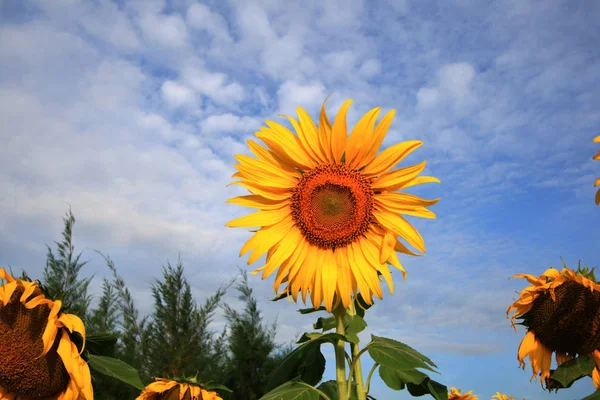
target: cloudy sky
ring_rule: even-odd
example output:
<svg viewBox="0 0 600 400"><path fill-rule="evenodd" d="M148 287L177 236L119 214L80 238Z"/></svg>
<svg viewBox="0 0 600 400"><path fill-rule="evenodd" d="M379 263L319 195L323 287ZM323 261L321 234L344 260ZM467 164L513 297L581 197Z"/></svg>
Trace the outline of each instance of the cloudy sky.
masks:
<svg viewBox="0 0 600 400"><path fill-rule="evenodd" d="M443 182L412 190L415 194L443 200L432 208L438 220L413 220L427 242L426 258L400 257L409 275L405 282L395 273L396 291L370 310L368 332L400 339L431 357L439 366L438 382L473 391L485 400L498 391L533 400L549 396L519 368L515 353L525 331L514 332L504 312L525 283L507 277L520 272L539 274L549 267L561 267L561 256L571 267L579 261L598 267L600 208L595 206L593 182L600 174L600 164L591 160L598 148L591 140L600 132L600 3L596 1L456 0L327 1L323 2L151 0L0 0L0 263L39 277L45 261L45 246L60 237L63 216L70 204L76 217L75 244L89 262L85 274L97 274L91 289L98 294L101 278L110 275L94 248L111 255L144 314L151 310L150 283L160 275L161 264L182 257L196 297L200 301L247 265L237 254L250 232L224 227L226 222L249 211L225 204L227 198L245 193L240 187L228 187L236 153L248 153L245 142L267 118L285 123L278 113L292 113L301 105L314 117L327 94L331 94L327 109L332 115L347 98L355 99L348 118L351 127L365 111L377 106L398 111L384 146L403 140L422 140L425 144L406 161L412 164L428 159L427 173L438 177ZM267 320L278 320L281 343L311 328L312 318L297 315L294 303L269 303L272 279L250 278ZM591 379L586 379L552 399L577 399L594 391ZM372 394L379 399L409 399L406 392L394 392L377 381Z"/></svg>

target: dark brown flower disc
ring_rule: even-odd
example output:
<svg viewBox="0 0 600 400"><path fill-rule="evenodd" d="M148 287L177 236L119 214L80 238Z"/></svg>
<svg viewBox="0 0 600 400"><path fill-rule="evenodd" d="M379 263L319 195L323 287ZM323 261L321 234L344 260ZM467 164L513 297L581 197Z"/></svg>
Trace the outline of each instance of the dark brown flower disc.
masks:
<svg viewBox="0 0 600 400"><path fill-rule="evenodd" d="M574 281L568 281L555 288L555 300L553 300L550 293L545 293L536 299L531 309L526 316L526 321L529 328L543 345L554 351L573 354L589 354L600 347L600 292L591 290Z"/></svg>
<svg viewBox="0 0 600 400"><path fill-rule="evenodd" d="M158 394L157 399L158 400L180 400L180 387L181 387L178 383L178 385L162 393ZM191 400L191 396L189 388L186 387L182 400Z"/></svg>
<svg viewBox="0 0 600 400"><path fill-rule="evenodd" d="M19 301L24 289L18 287L13 294L9 303L5 305L0 305L0 386L4 387L8 392L23 396L43 397L52 396L62 392L66 389L69 381L69 376L60 357L56 352L60 339L60 335L58 335L52 347L45 356L39 357L43 350L42 336L48 320L50 309L47 305L40 305L32 309L28 309Z"/></svg>

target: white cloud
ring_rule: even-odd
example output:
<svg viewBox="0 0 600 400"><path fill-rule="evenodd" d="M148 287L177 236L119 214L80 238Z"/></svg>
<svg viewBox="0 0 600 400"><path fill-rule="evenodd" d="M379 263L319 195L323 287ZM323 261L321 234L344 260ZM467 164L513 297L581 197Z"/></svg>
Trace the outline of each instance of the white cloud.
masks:
<svg viewBox="0 0 600 400"><path fill-rule="evenodd" d="M467 97L470 93L471 83L475 75L475 70L469 63L457 63L453 64L445 65L437 71L437 77L439 88L445 91L453 97L460 99Z"/></svg>
<svg viewBox="0 0 600 400"><path fill-rule="evenodd" d="M369 59L364 62L363 63L360 68L360 73L364 76L368 78L370 78L374 76L379 74L381 71L381 63L379 60L375 59Z"/></svg>
<svg viewBox="0 0 600 400"><path fill-rule="evenodd" d="M426 87L418 89L420 90L417 93L417 108L429 108L437 104L440 99L440 91L436 88L429 88Z"/></svg>
<svg viewBox="0 0 600 400"><path fill-rule="evenodd" d="M228 79L226 74L221 72L212 72L208 71L201 65L184 67L181 74L182 80L199 93L208 97L217 103L223 105L228 105L239 102L245 98L245 89L237 82L226 83Z"/></svg>
<svg viewBox="0 0 600 400"><path fill-rule="evenodd" d="M280 113L287 114L293 117L296 113L296 107L303 107L310 114L319 109L322 103L325 99L327 95L325 88L321 82L314 82L306 84L301 84L291 81L286 81L281 85L277 91L277 96L279 105L278 109Z"/></svg>
<svg viewBox="0 0 600 400"><path fill-rule="evenodd" d="M185 106L196 106L198 100L195 94L191 89L184 85L180 83L173 81L168 80L163 83L161 87L161 91L163 99L169 107L173 107L175 108Z"/></svg>
<svg viewBox="0 0 600 400"><path fill-rule="evenodd" d="M226 114L209 116L201 123L202 131L209 133L215 133L228 132L246 134L258 128L261 124L260 118L242 117L228 113Z"/></svg>
<svg viewBox="0 0 600 400"><path fill-rule="evenodd" d="M186 16L187 23L194 28L204 30L213 36L214 39L220 42L230 43L233 41L230 35L225 21L221 15L213 11L206 5L199 3L195 3L188 8Z"/></svg>
<svg viewBox="0 0 600 400"><path fill-rule="evenodd" d="M139 18L139 25L145 37L157 44L164 47L182 47L187 44L188 34L185 23L179 15L166 15L150 13L144 13Z"/></svg>

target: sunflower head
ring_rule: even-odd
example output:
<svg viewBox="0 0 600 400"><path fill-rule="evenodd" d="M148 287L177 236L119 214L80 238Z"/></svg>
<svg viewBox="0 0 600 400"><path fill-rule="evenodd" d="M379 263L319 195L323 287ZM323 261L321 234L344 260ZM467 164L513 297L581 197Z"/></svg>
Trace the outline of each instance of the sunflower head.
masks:
<svg viewBox="0 0 600 400"><path fill-rule="evenodd" d="M37 282L13 278L3 267L0 271L0 334L4 351L0 351L0 394L0 398L55 398L59 397L64 400L89 400L93 399L89 366L80 356L85 340L85 329L82 322L77 316L61 313L61 302L47 299L38 286ZM80 335L82 347L78 348L70 338L75 335Z"/></svg>
<svg viewBox="0 0 600 400"><path fill-rule="evenodd" d="M298 120L287 117L296 133L271 120L254 135L264 142L266 148L251 140L247 143L256 158L237 154L237 172L232 176L240 180L232 183L246 187L252 194L229 199L230 203L258 209L255 213L230 221L228 227L260 227L242 248L240 256L250 251L249 265L266 254L266 264L253 272L262 272L263 279L276 272L274 288L278 295L285 293L296 299L300 293L305 303L308 294L316 309L323 303L329 312L338 305L348 308L353 294L360 294L371 305L373 295L382 299L381 280L385 280L393 293L393 285L389 264L406 274L395 252L414 255L399 239L403 240L421 252L425 251L423 237L403 216L436 217L428 208L440 199L428 200L398 191L423 183L440 181L435 178L420 175L426 163L394 169L406 156L421 145L421 141L409 141L396 144L378 153L394 115L393 109L376 124L380 109L376 108L365 114L349 133L345 118L352 100L348 100L342 105L332 125L323 104L317 126L303 108L298 108Z"/></svg>
<svg viewBox="0 0 600 400"><path fill-rule="evenodd" d="M136 400L223 400L215 392L211 392L204 389L199 385L189 381L183 382L176 380L156 378L156 381L146 386L146 387L137 398Z"/></svg>
<svg viewBox="0 0 600 400"><path fill-rule="evenodd" d="M543 384L550 375L551 356L555 351L557 365L569 360L578 354L593 355L600 346L600 285L593 280L593 272L586 269L575 271L565 267L561 272L555 269L546 270L539 278L525 273L513 276L525 278L532 284L520 292L520 298L508 308L507 315L514 309L515 313L512 318L513 326L515 318L522 318L522 325L526 326L528 331L518 350L518 360L524 369L524 358L529 355L534 377L537 377L540 372Z"/></svg>
<svg viewBox="0 0 600 400"><path fill-rule="evenodd" d="M600 189L599 189L596 194L595 199L596 205L600 205ZM593 156L593 160L600 160L600 150ZM594 187L600 186L600 177L594 182ZM598 136L593 139L593 142L600 142L600 136Z"/></svg>
<svg viewBox="0 0 600 400"><path fill-rule="evenodd" d="M463 394L460 389L455 389L457 388L452 387L449 394L448 395L448 400L478 400L477 396L472 394L472 391L467 392Z"/></svg>
<svg viewBox="0 0 600 400"><path fill-rule="evenodd" d="M505 394L501 394L500 392L496 392L496 395L493 396L492 399L503 400L514 400L514 398L512 395L508 396ZM524 398L523 400L525 400Z"/></svg>

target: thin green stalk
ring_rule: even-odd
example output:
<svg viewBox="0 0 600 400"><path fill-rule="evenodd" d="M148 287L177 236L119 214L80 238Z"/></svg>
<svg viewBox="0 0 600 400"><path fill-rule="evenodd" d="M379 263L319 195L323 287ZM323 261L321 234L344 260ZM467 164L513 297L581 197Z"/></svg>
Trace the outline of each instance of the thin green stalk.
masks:
<svg viewBox="0 0 600 400"><path fill-rule="evenodd" d="M353 359L354 369L353 374L354 372L354 378L357 385L357 400L366 400L366 393L365 388L363 382L362 369L360 361L359 348L358 343L353 343L351 344Z"/></svg>
<svg viewBox="0 0 600 400"><path fill-rule="evenodd" d="M338 340L335 346L336 364L336 380L338 388L338 392L339 400L343 400L347 399L346 382L346 375L345 344L343 340ZM345 309L339 306L334 312L336 323L336 333L343 335L345 334L344 319Z"/></svg>
<svg viewBox="0 0 600 400"><path fill-rule="evenodd" d="M376 369L379 365L379 363L375 363L372 367L369 373L367 378L366 389L366 393L368 394L370 390L370 384L372 376Z"/></svg>

